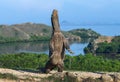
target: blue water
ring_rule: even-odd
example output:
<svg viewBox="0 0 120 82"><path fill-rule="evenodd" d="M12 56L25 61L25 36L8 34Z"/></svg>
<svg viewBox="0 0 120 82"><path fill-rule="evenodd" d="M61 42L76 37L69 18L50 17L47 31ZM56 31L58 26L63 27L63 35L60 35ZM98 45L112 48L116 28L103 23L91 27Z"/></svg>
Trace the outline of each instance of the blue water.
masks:
<svg viewBox="0 0 120 82"><path fill-rule="evenodd" d="M100 35L111 36L115 36L120 35L120 25L92 25L90 26L86 25L84 26L61 26L61 30L68 31L74 29L79 29L83 28L87 29L91 29L97 32L98 33L102 34Z"/></svg>
<svg viewBox="0 0 120 82"><path fill-rule="evenodd" d="M77 55L82 54L83 55L84 54L84 50L83 49L89 44L87 43L82 43L78 42L80 43L74 43L70 45L70 47L74 54L73 55ZM67 51L66 50L66 54L72 55L73 54L71 54Z"/></svg>
<svg viewBox="0 0 120 82"><path fill-rule="evenodd" d="M26 46L29 48L26 48L25 46L29 44L30 43L27 43L23 45L23 47L18 47L21 48L15 51L17 53L23 52L28 53L34 53L38 54L42 53L49 54L49 48L48 44L47 46L44 50L43 48L44 44L42 42L43 46L40 47L39 48L36 44L35 47L31 49L32 46L28 46L30 47ZM81 54L84 55L84 48L89 44L87 43L75 42L70 44L69 43L71 51L75 54L70 54L66 49L65 54L72 55L77 55ZM35 44L34 41L33 43ZM24 46L25 48L23 48ZM42 47L42 51L41 49ZM11 46L12 46L12 45L11 44Z"/></svg>

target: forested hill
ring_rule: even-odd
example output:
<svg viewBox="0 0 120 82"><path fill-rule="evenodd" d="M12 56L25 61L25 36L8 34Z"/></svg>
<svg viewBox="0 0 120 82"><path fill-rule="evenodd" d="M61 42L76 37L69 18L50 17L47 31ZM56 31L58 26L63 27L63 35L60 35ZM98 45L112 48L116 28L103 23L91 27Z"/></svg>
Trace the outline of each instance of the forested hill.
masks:
<svg viewBox="0 0 120 82"><path fill-rule="evenodd" d="M7 25L0 25L0 42L6 42L21 41L32 41L45 40L49 40L52 32L52 28L49 26L44 24L28 23L23 23L23 24ZM68 32L62 31L66 38L74 40L82 40L80 39L84 37L83 36L87 37L88 38L89 36L96 37L97 34L99 37L99 34L93 31L88 29L89 30L85 29L78 29L76 30L72 30Z"/></svg>
<svg viewBox="0 0 120 82"><path fill-rule="evenodd" d="M86 29L83 28L79 29L75 29L68 32L71 33L75 35L80 36L82 38L97 38L101 35L100 34L96 32L91 29Z"/></svg>

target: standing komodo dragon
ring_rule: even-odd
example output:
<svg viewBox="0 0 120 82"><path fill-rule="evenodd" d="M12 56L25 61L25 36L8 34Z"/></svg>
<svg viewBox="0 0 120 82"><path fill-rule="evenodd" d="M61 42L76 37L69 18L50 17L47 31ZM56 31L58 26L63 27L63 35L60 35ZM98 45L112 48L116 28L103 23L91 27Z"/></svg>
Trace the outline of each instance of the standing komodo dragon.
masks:
<svg viewBox="0 0 120 82"><path fill-rule="evenodd" d="M62 72L63 71L64 63L63 64L65 49L67 49L71 54L74 52L71 51L67 40L61 32L60 29L59 21L58 17L57 10L53 10L53 12L51 17L52 29L53 27L52 35L50 40L49 51L49 61L46 63L45 68L45 73L49 73L50 71L56 67L58 68L58 72Z"/></svg>

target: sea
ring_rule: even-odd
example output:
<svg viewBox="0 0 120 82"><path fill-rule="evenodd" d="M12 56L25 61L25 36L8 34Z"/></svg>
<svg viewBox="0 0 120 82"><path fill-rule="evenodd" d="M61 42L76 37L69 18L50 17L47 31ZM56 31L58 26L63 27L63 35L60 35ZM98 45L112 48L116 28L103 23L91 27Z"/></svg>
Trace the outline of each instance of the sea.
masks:
<svg viewBox="0 0 120 82"><path fill-rule="evenodd" d="M0 54L11 54L24 52L25 53L33 53L40 54L42 53L49 54L49 41L40 41L38 42L22 42L8 43L0 44ZM91 29L102 35L107 36L116 36L120 35L120 25L86 25L82 26L61 26L61 30L67 31L75 29L79 29L83 28L87 29ZM88 42L85 42L76 41L72 42L69 42L71 50L75 53L72 55L77 55L81 54L84 55L84 49L88 44ZM71 55L73 54L70 54L66 49L66 54Z"/></svg>

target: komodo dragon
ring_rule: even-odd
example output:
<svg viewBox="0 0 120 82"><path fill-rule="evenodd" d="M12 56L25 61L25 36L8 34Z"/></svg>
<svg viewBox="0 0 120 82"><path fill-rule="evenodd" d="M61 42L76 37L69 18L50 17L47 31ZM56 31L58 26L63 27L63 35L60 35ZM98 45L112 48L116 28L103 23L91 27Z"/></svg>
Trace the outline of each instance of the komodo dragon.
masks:
<svg viewBox="0 0 120 82"><path fill-rule="evenodd" d="M72 55L73 53L70 49L68 42L68 41L61 32L60 29L59 21L58 17L57 10L53 10L51 18L52 28L53 28L52 35L50 40L49 49L49 61L46 63L45 68L45 73L49 73L50 71L56 67L58 68L58 72L62 72L63 71L64 63L63 61L65 56L64 53L65 53L65 49L67 49Z"/></svg>

